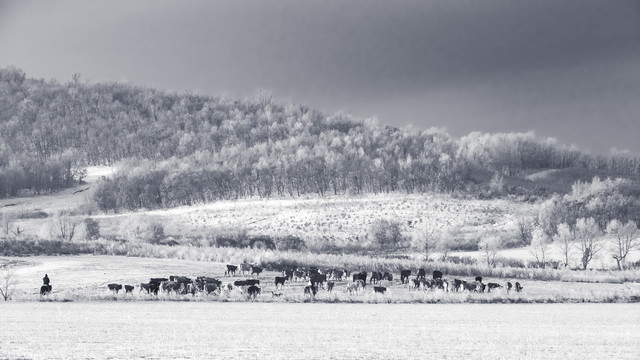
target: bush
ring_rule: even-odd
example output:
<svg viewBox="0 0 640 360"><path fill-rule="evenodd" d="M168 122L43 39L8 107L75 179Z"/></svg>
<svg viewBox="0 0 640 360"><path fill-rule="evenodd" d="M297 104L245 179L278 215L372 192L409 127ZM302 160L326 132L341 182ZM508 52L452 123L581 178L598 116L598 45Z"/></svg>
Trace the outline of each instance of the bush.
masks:
<svg viewBox="0 0 640 360"><path fill-rule="evenodd" d="M404 241L404 238L400 230L400 223L396 221L392 221L385 219L377 219L371 224L370 232L375 243L382 249L399 247Z"/></svg>
<svg viewBox="0 0 640 360"><path fill-rule="evenodd" d="M95 240L99 238L100 238L100 227L99 222L91 218L85 218L84 221L86 239L91 240Z"/></svg>
<svg viewBox="0 0 640 360"><path fill-rule="evenodd" d="M284 237L277 238L275 242L276 249L281 250L288 250L301 251L306 249L307 247L304 241L300 238L296 236L289 235Z"/></svg>

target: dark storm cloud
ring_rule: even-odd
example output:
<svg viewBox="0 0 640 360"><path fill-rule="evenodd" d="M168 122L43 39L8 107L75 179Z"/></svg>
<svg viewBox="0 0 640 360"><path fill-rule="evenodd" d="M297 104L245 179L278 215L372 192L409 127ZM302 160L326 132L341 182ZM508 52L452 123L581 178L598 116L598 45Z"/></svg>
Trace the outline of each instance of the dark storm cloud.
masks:
<svg viewBox="0 0 640 360"><path fill-rule="evenodd" d="M211 94L228 91L235 96L247 96L260 88L273 90L275 95L332 111L343 108L362 116L378 115L383 123L398 125L412 123L420 127L445 126L458 136L473 130L535 131L599 151L605 151L623 136L608 138L608 145L594 144L589 135L607 123L640 132L632 123L637 113L634 96L640 89L637 64L640 57L640 0L554 0L310 1L282 0L278 1L82 2L0 2L0 47L0 65L14 64L37 76L67 79L76 71L93 80L123 80L177 90L192 89ZM640 146L626 140L622 145L640 153Z"/></svg>

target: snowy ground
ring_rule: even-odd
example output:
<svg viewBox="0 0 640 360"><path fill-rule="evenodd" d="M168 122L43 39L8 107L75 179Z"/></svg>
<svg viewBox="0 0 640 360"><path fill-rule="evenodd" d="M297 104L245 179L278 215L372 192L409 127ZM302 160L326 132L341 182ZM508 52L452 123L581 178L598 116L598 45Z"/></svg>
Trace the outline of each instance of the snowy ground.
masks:
<svg viewBox="0 0 640 360"><path fill-rule="evenodd" d="M637 352L640 347L640 315L635 304L572 304L448 305L322 304L151 302L74 302L70 303L19 302L2 304L3 325L0 329L0 358L61 359L80 359L169 358L192 359L218 358L225 359L421 359L637 359Z"/></svg>

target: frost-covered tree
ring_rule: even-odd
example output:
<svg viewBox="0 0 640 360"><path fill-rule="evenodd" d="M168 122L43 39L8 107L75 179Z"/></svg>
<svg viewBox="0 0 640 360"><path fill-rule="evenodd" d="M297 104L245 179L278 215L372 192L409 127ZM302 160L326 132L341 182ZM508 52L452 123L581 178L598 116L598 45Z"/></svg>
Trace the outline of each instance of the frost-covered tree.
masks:
<svg viewBox="0 0 640 360"><path fill-rule="evenodd" d="M593 258L597 256L604 246L604 242L602 236L599 226L593 218L581 218L577 220L575 228L575 236L581 252L582 257L581 260L583 268L586 270L589 263Z"/></svg>
<svg viewBox="0 0 640 360"><path fill-rule="evenodd" d="M573 231L570 226L565 223L560 223L557 228L557 233L553 237L554 241L560 249L564 258L564 266L567 267L571 259L572 251L575 244L575 235Z"/></svg>
<svg viewBox="0 0 640 360"><path fill-rule="evenodd" d="M546 264L546 256L548 252L549 242L549 238L547 234L540 227L536 227L532 233L532 237L531 244L529 247L529 251L534 257L537 263L540 267L544 268Z"/></svg>
<svg viewBox="0 0 640 360"><path fill-rule="evenodd" d="M612 245L613 258L615 259L619 270L622 270L625 264L625 260L630 251L637 248L640 244L640 233L637 225L635 222L629 221L623 225L620 221L613 219L615 220L610 221L606 229L606 233Z"/></svg>

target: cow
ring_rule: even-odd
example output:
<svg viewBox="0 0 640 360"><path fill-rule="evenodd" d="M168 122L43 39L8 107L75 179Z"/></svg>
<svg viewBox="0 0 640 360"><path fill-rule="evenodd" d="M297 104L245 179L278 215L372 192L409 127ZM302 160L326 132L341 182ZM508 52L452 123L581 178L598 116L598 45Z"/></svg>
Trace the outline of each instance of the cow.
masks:
<svg viewBox="0 0 640 360"><path fill-rule="evenodd" d="M286 276L281 277L277 276L276 276L274 281L276 289L277 289L278 285L282 285L280 286L283 287L287 278Z"/></svg>
<svg viewBox="0 0 640 360"><path fill-rule="evenodd" d="M297 270L295 271L294 272L294 280L297 281L302 281L302 280L306 279L306 272L302 270Z"/></svg>
<svg viewBox="0 0 640 360"><path fill-rule="evenodd" d="M383 286L374 286L374 292L377 293L384 294L386 292L387 288Z"/></svg>
<svg viewBox="0 0 640 360"><path fill-rule="evenodd" d="M251 269L251 275L256 274L257 277L259 277L259 275L263 270L263 268L258 266L252 266Z"/></svg>
<svg viewBox="0 0 640 360"><path fill-rule="evenodd" d="M434 280L441 279L442 279L443 275L443 273L441 271L435 270L432 275Z"/></svg>
<svg viewBox="0 0 640 360"><path fill-rule="evenodd" d="M226 267L225 276L235 276L237 271L238 267L237 265L231 265L227 264Z"/></svg>
<svg viewBox="0 0 640 360"><path fill-rule="evenodd" d="M283 275L286 279L286 280L291 282L293 280L294 270L292 269L287 269L283 271Z"/></svg>
<svg viewBox="0 0 640 360"><path fill-rule="evenodd" d="M133 289L134 291L134 286L130 285L124 285L125 291L125 293L132 293Z"/></svg>
<svg viewBox="0 0 640 360"><path fill-rule="evenodd" d="M355 282L358 280L362 280L366 286L366 284L367 272L365 271L359 273L353 274L353 282Z"/></svg>
<svg viewBox="0 0 640 360"><path fill-rule="evenodd" d="M370 280L370 284L373 283L378 283L382 278L382 273L377 271L373 271L371 274Z"/></svg>
<svg viewBox="0 0 640 360"><path fill-rule="evenodd" d="M317 293L317 287L313 285L309 285L304 288L304 293L305 295L309 295L314 298Z"/></svg>
<svg viewBox="0 0 640 360"><path fill-rule="evenodd" d="M411 275L411 270L407 269L403 270L401 270L401 283L404 284L406 280L406 283L409 283L409 278Z"/></svg>
<svg viewBox="0 0 640 360"><path fill-rule="evenodd" d="M431 279L427 280L423 278L418 280L422 283L422 285L424 290L431 289L435 286L436 282L434 282L436 281Z"/></svg>
<svg viewBox="0 0 640 360"><path fill-rule="evenodd" d="M417 278L422 279L424 279L426 276L426 272L424 268L420 268L418 271Z"/></svg>
<svg viewBox="0 0 640 360"><path fill-rule="evenodd" d="M523 287L521 286L519 282L515 282L515 289L517 293L518 291L518 293L522 291Z"/></svg>
<svg viewBox="0 0 640 360"><path fill-rule="evenodd" d="M178 282L174 281L166 281L162 283L162 290L168 293L171 293L173 290L176 294L179 293L180 288L180 284Z"/></svg>
<svg viewBox="0 0 640 360"><path fill-rule="evenodd" d="M462 290L462 285L463 281L458 279L454 279L454 286L453 290L457 292Z"/></svg>
<svg viewBox="0 0 640 360"><path fill-rule="evenodd" d="M319 286L318 285L322 288L324 288L324 283L326 282L327 278L326 274L314 274L310 276L310 281L311 285L315 286Z"/></svg>
<svg viewBox="0 0 640 360"><path fill-rule="evenodd" d="M507 293L509 293L510 292L512 288L512 284L511 282L507 282Z"/></svg>
<svg viewBox="0 0 640 360"><path fill-rule="evenodd" d="M112 283L107 285L109 290L112 291L113 291L117 294L122 288L122 286L123 285L119 284Z"/></svg>
<svg viewBox="0 0 640 360"><path fill-rule="evenodd" d="M42 296L50 294L52 290L52 285L49 284L41 286L40 291L40 295Z"/></svg>
<svg viewBox="0 0 640 360"><path fill-rule="evenodd" d="M414 279L411 279L413 283L413 287L414 289L418 289L420 287L421 283L420 279L416 279L418 278Z"/></svg>
<svg viewBox="0 0 640 360"><path fill-rule="evenodd" d="M203 287L203 290L206 291L207 295L211 294L210 293L214 292L214 293L220 289L218 285L215 283L205 283Z"/></svg>
<svg viewBox="0 0 640 360"><path fill-rule="evenodd" d="M392 273L386 272L382 275L382 279L385 280L389 281L393 281L393 275L391 274Z"/></svg>
<svg viewBox="0 0 640 360"><path fill-rule="evenodd" d="M188 286L193 283L193 280L187 277L183 276L170 276L168 280L176 282L180 291L181 292L186 294Z"/></svg>
<svg viewBox="0 0 640 360"><path fill-rule="evenodd" d="M311 276L315 274L320 274L319 269L314 267L313 267L309 269L309 276Z"/></svg>
<svg viewBox="0 0 640 360"><path fill-rule="evenodd" d="M148 293L150 293L150 287L151 283L141 283L140 286L140 292L145 291Z"/></svg>
<svg viewBox="0 0 640 360"><path fill-rule="evenodd" d="M246 271L247 273L251 271L251 265L247 263L243 263L241 264L240 265L240 269L243 275L244 275Z"/></svg>
<svg viewBox="0 0 640 360"><path fill-rule="evenodd" d="M328 292L332 292L333 288L335 284L335 282L333 281L328 281L327 284L327 290Z"/></svg>
<svg viewBox="0 0 640 360"><path fill-rule="evenodd" d="M482 276L476 276L475 281L480 282L482 282Z"/></svg>
<svg viewBox="0 0 640 360"><path fill-rule="evenodd" d="M337 270L333 271L333 279L336 280L342 280L344 275L344 271L342 270Z"/></svg>
<svg viewBox="0 0 640 360"><path fill-rule="evenodd" d="M495 283L488 283L487 286L487 292L491 292L491 290L503 287L499 284Z"/></svg>
<svg viewBox="0 0 640 360"><path fill-rule="evenodd" d="M474 283L467 283L466 281L462 281L462 288L463 292L465 290L472 292L470 291L476 291L476 284Z"/></svg>
<svg viewBox="0 0 640 360"><path fill-rule="evenodd" d="M260 294L261 290L261 288L255 285L251 285L247 290L249 299L250 298L253 297L254 299Z"/></svg>

